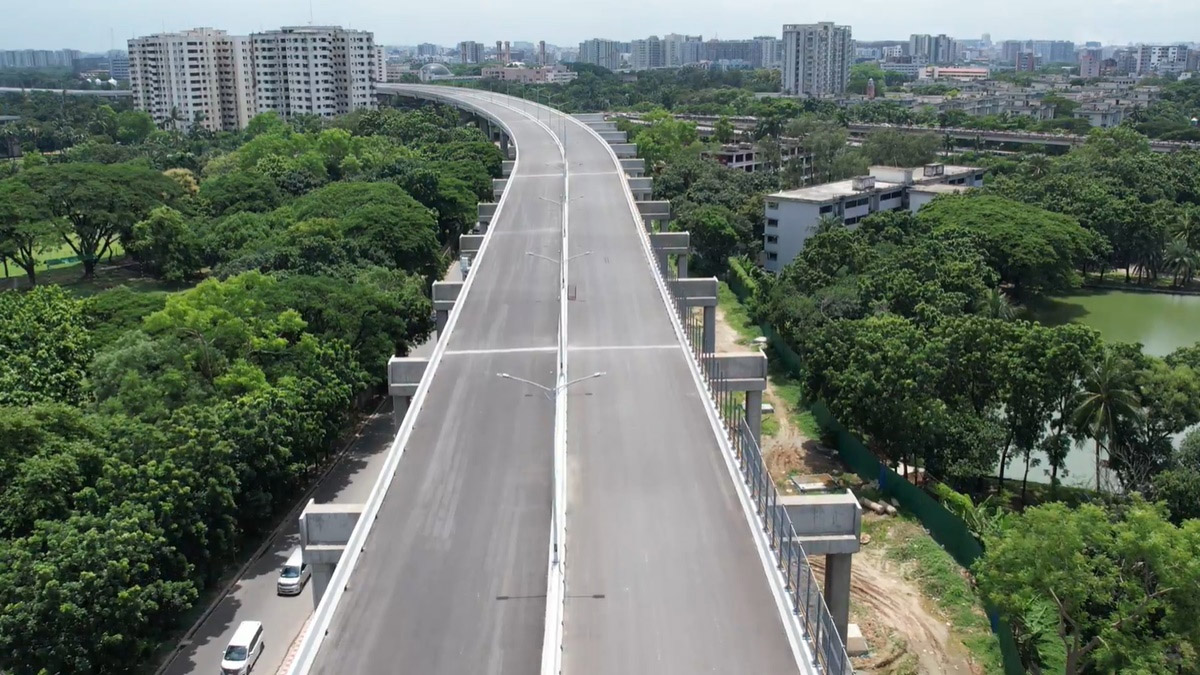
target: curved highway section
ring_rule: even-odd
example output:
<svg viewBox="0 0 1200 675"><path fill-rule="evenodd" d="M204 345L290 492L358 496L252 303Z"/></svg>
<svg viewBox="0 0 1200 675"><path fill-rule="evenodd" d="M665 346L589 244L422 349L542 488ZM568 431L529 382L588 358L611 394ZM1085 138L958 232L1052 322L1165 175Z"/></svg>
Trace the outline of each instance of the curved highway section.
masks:
<svg viewBox="0 0 1200 675"><path fill-rule="evenodd" d="M293 673L544 673L543 644L561 638L561 653L548 643L552 669L575 675L813 672L789 609L769 580L770 555L764 553L713 425L712 412L663 296L637 216L616 158L599 136L571 117L516 99L464 89L384 85L382 91L447 101L502 125L518 148L517 162L481 252L452 314L396 443L394 473L381 479L379 506L357 559L342 558L349 581L343 593L327 592ZM554 592L552 548L556 433L565 434L565 584L565 601ZM566 418L556 421L554 401L534 387L496 376L500 372L548 386L605 372L567 388ZM558 373L561 335L569 372Z"/></svg>

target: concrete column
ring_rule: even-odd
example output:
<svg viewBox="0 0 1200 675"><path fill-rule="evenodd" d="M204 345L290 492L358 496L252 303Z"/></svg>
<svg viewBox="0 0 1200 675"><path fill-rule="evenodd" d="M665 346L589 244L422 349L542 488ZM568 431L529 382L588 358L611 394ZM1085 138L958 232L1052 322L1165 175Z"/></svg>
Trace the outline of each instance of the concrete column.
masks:
<svg viewBox="0 0 1200 675"><path fill-rule="evenodd" d="M703 343L702 348L704 353L712 353L716 351L716 306L703 306Z"/></svg>
<svg viewBox="0 0 1200 675"><path fill-rule="evenodd" d="M448 320L449 310L436 310L436 332L439 339L443 334Z"/></svg>
<svg viewBox="0 0 1200 675"><path fill-rule="evenodd" d="M756 443L761 448L762 399L762 391L757 390L745 391L745 415L749 429Z"/></svg>
<svg viewBox="0 0 1200 675"><path fill-rule="evenodd" d="M851 583L852 554L848 553L826 554L824 597L835 625L844 644L847 632Z"/></svg>
<svg viewBox="0 0 1200 675"><path fill-rule="evenodd" d="M299 518L300 541L304 560L312 570L310 584L313 590L313 607L317 607L331 580L332 576L363 510L362 504L317 504L311 499Z"/></svg>
<svg viewBox="0 0 1200 675"><path fill-rule="evenodd" d="M506 134L500 133L500 147L502 151L503 156L506 160L510 158L509 147L509 139Z"/></svg>
<svg viewBox="0 0 1200 675"><path fill-rule="evenodd" d="M660 249L655 251L656 262L664 275L668 274L669 269L668 266L669 259L667 253Z"/></svg>
<svg viewBox="0 0 1200 675"><path fill-rule="evenodd" d="M392 396L393 412L393 416L394 428L399 429L401 426L411 401L411 397L405 396Z"/></svg>
<svg viewBox="0 0 1200 675"><path fill-rule="evenodd" d="M677 256L677 260L678 278L688 278L688 262L689 256L686 254L681 254Z"/></svg>

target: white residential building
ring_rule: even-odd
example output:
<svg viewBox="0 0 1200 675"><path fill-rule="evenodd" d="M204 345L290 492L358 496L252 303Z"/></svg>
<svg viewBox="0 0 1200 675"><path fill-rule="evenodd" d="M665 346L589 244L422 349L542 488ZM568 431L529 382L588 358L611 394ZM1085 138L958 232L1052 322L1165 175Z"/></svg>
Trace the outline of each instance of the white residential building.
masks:
<svg viewBox="0 0 1200 675"><path fill-rule="evenodd" d="M818 97L837 95L845 92L854 53L850 26L837 26L829 21L816 24L792 24L783 26L783 91L788 94Z"/></svg>
<svg viewBox="0 0 1200 675"><path fill-rule="evenodd" d="M251 47L247 38L227 35L224 31L209 28L198 28L178 33L164 33L128 40L129 78L135 106L151 115L159 125L184 129L196 124L213 131L242 129L254 114L254 81Z"/></svg>
<svg viewBox="0 0 1200 675"><path fill-rule="evenodd" d="M650 36L649 38L634 40L630 43L631 48L630 65L632 70L637 71L661 68L666 66L663 41L657 36Z"/></svg>
<svg viewBox="0 0 1200 675"><path fill-rule="evenodd" d="M1163 74L1172 72L1179 73L1186 70L1189 51L1188 45L1155 46L1151 45L1142 45L1137 48L1136 57L1136 74L1145 75L1156 73Z"/></svg>
<svg viewBox="0 0 1200 675"><path fill-rule="evenodd" d="M777 273L801 253L808 239L817 233L822 217L832 216L850 228L873 213L903 209L915 211L939 194L958 192L982 185L984 169L973 167L933 164L922 167L910 168L879 166L869 167L870 175L830 183L774 193L765 197L764 269Z"/></svg>
<svg viewBox="0 0 1200 675"><path fill-rule="evenodd" d="M379 83L387 82L387 76L386 65L387 59L385 47L377 44L374 48L373 77L374 82Z"/></svg>
<svg viewBox="0 0 1200 675"><path fill-rule="evenodd" d="M601 39L589 39L579 44L578 62L596 65L615 71L621 67L622 61L621 52L619 48L619 43L611 40Z"/></svg>
<svg viewBox="0 0 1200 675"><path fill-rule="evenodd" d="M284 116L303 114L330 117L376 106L374 83L377 57L372 33L331 26L302 26L252 34L257 112L275 111Z"/></svg>
<svg viewBox="0 0 1200 675"><path fill-rule="evenodd" d="M665 67L679 67L700 61L703 49L703 38L699 35L692 36L671 33L663 37L663 45Z"/></svg>

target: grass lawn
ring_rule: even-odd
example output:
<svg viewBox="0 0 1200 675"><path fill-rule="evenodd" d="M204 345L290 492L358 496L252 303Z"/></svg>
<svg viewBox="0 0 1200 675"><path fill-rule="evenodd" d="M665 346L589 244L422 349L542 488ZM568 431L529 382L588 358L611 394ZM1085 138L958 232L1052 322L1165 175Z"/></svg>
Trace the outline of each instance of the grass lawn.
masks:
<svg viewBox="0 0 1200 675"><path fill-rule="evenodd" d="M78 261L65 264L56 265L51 268L42 262L75 257L75 252L65 242L57 246L38 252L35 257L39 262L35 269L35 273L40 276L47 271L78 268L81 274L82 268ZM8 260L7 267L0 266L0 278L25 278L25 271ZM105 255L102 260L103 264L108 264L110 260L116 260L124 256L124 252L119 243L114 243L110 248L110 253Z"/></svg>
<svg viewBox="0 0 1200 675"><path fill-rule="evenodd" d="M872 535L872 546L879 544L885 548L887 558L902 564L905 577L916 582L926 598L930 599L949 624L955 634L986 673L1004 673L1003 661L997 636L992 632L981 601L966 571L927 534L919 522L907 515L882 519L864 518L862 532Z"/></svg>

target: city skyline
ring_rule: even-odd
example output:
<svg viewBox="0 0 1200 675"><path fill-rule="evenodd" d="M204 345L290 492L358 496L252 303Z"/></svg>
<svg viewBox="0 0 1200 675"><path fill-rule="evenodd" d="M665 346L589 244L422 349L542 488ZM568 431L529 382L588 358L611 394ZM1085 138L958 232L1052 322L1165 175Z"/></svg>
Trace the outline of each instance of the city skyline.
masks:
<svg viewBox="0 0 1200 675"><path fill-rule="evenodd" d="M128 38L200 27L220 28L234 34L247 34L272 26L317 24L374 31L380 44L407 45L429 42L451 47L466 39L489 43L496 39L552 43L568 47L590 38L626 40L669 33L700 34L708 38L747 38L757 35L779 35L783 24L828 21L853 27L856 40L906 40L911 33L943 33L968 40L989 32L993 39L1068 39L1081 43L1094 40L1110 44L1191 42L1200 36L1179 34L1182 26L1200 25L1200 5L1176 0L1155 0L1134 5L1132 0L1111 0L1103 6L1078 0L1060 0L1052 11L1032 0L1016 0L1000 6L977 6L969 12L946 12L944 5L922 0L901 4L871 1L848 6L800 8L780 0L765 0L752 14L728 0L702 0L685 3L680 0L650 6L630 0L572 7L570 12L556 12L559 6L544 0L508 7L453 0L406 9L401 17L390 4L372 0L261 0L252 4L227 0L184 5L154 3L147 0L113 0L105 4L68 0L50 5L32 3L6 8L7 25L17 28L0 42L0 49L71 48L98 52L112 48L123 49Z"/></svg>

